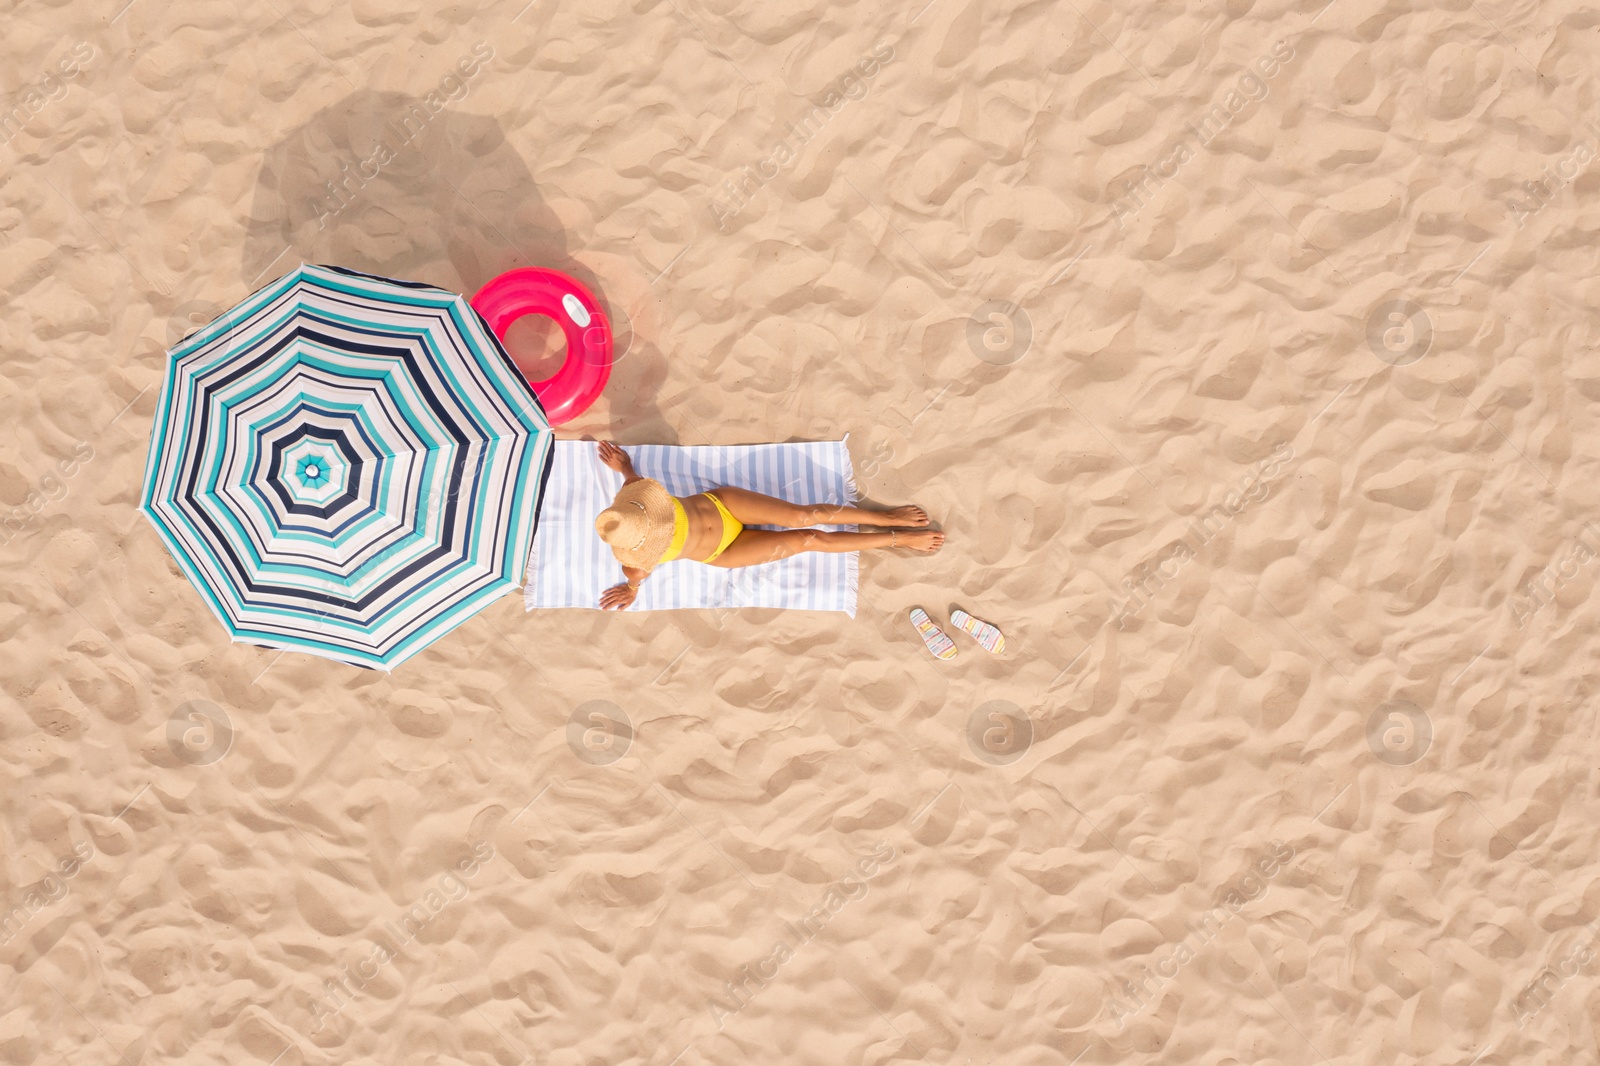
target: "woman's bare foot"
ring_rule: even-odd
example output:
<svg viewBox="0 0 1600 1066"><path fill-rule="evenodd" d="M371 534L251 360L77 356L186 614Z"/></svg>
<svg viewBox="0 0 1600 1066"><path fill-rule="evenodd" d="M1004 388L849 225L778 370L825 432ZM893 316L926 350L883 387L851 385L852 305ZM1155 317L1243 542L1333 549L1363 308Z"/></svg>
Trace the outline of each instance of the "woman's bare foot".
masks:
<svg viewBox="0 0 1600 1066"><path fill-rule="evenodd" d="M866 513L872 516L871 520L859 523L887 527L926 527L929 523L929 517L923 509L914 505L907 505L883 511L871 511Z"/></svg>
<svg viewBox="0 0 1600 1066"><path fill-rule="evenodd" d="M946 537L942 531L930 530L895 530L892 547L909 549L926 554L936 553L942 546Z"/></svg>

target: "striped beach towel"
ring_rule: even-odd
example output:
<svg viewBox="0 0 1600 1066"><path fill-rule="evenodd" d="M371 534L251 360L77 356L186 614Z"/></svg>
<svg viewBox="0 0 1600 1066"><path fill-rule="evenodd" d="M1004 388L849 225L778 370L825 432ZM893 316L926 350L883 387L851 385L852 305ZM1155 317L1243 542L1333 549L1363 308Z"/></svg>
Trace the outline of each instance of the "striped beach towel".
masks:
<svg viewBox="0 0 1600 1066"><path fill-rule="evenodd" d="M625 580L621 567L594 529L594 518L612 501L623 479L600 462L595 441L557 441L527 572L524 594L525 609L567 607L598 609L599 596L607 588ZM856 495L846 438L839 441L728 446L629 445L626 449L640 475L658 480L675 496L687 497L722 485L745 488L797 503L853 503ZM857 597L858 553L812 553L750 567L729 569L681 559L659 566L646 581L630 610L761 607L844 612L854 617ZM855 526L821 527L851 530Z"/></svg>

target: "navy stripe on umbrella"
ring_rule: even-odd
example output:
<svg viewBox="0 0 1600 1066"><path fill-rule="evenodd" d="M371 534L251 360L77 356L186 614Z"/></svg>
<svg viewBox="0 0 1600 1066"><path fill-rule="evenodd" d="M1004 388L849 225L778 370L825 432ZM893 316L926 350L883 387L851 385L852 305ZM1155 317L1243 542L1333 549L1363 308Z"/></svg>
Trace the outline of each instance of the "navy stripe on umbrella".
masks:
<svg viewBox="0 0 1600 1066"><path fill-rule="evenodd" d="M309 264L270 285L172 349L153 432L142 507L180 565L236 640L308 652L364 666L391 668L521 583L554 439L538 400L497 339L463 297L438 288Z"/></svg>

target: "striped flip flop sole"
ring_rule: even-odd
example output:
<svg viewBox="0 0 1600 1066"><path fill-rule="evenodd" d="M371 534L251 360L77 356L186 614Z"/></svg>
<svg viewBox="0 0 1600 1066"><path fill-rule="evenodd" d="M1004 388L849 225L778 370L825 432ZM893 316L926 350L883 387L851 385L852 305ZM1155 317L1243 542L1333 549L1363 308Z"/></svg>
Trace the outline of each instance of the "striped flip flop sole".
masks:
<svg viewBox="0 0 1600 1066"><path fill-rule="evenodd" d="M963 610L955 609L951 616L951 624L972 636L986 651L997 655L1003 653L1005 646L1005 640L1000 630L992 624L976 619Z"/></svg>
<svg viewBox="0 0 1600 1066"><path fill-rule="evenodd" d="M958 651L953 641L935 624L921 607L912 609L909 613L910 619L929 651L938 659L945 660L954 658Z"/></svg>

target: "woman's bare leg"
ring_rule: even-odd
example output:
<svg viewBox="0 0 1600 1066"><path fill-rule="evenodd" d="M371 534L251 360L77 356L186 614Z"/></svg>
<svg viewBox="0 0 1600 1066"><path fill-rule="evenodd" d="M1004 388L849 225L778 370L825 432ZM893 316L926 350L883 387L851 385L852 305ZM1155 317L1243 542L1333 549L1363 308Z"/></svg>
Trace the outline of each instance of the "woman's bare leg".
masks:
<svg viewBox="0 0 1600 1066"><path fill-rule="evenodd" d="M919 527L928 525L928 516L922 508L910 505L880 512L847 505L815 504L811 505L797 504L742 488L723 487L712 490L736 520L748 525L773 525L796 529L825 524L850 524L881 527Z"/></svg>
<svg viewBox="0 0 1600 1066"><path fill-rule="evenodd" d="M943 546L943 532L928 530L899 530L892 532L839 532L805 529L775 531L746 529L742 531L724 553L709 564L733 569L788 558L807 551L837 553L895 547L931 554Z"/></svg>

